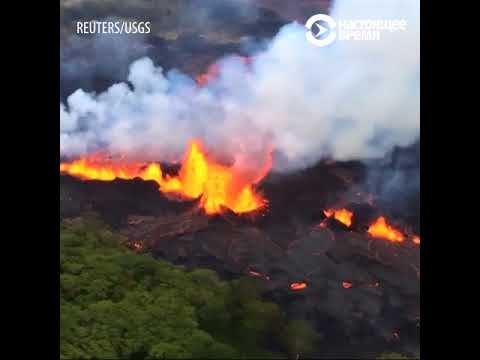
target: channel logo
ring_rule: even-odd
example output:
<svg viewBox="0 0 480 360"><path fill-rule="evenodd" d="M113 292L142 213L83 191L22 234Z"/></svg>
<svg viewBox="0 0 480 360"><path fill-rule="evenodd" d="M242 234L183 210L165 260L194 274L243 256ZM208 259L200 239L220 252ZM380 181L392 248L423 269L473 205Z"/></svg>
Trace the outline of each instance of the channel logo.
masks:
<svg viewBox="0 0 480 360"><path fill-rule="evenodd" d="M308 41L313 45L319 47L323 47L329 45L335 41L337 36L336 30L337 26L336 21L331 17L327 15L323 14L317 14L310 17L307 21L305 25L308 30L306 33L307 42Z"/></svg>
<svg viewBox="0 0 480 360"><path fill-rule="evenodd" d="M403 19L340 19L334 20L331 16L324 14L317 14L310 17L307 21L305 25L307 29L306 36L307 41L311 44L318 47L323 47L331 44L335 41L379 41L384 36L394 32L403 31L407 31L407 21Z"/></svg>

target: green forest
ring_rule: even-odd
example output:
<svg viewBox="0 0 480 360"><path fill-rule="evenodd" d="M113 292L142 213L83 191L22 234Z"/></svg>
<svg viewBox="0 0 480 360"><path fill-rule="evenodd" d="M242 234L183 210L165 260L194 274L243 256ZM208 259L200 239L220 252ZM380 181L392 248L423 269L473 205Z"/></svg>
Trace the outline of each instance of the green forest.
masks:
<svg viewBox="0 0 480 360"><path fill-rule="evenodd" d="M60 239L61 359L98 358L146 359L169 358L246 358L250 357L283 358L300 353L306 355L314 348L317 338L308 323L301 321L288 321L276 304L262 300L262 281L255 278L243 278L230 282L221 281L213 271L201 269L190 272L147 255L136 254L123 245L124 239L114 233L95 215L90 214L60 223Z"/></svg>
<svg viewBox="0 0 480 360"><path fill-rule="evenodd" d="M197 358L305 358L321 345L315 332L307 321L287 319L277 304L263 300L264 289L262 279L247 277L228 282L220 280L214 271L203 269L190 271L144 254L137 254L126 246L126 239L115 233L94 214L86 214L81 217L60 222L60 359L130 359ZM397 354L383 354L380 358L389 359L404 358Z"/></svg>

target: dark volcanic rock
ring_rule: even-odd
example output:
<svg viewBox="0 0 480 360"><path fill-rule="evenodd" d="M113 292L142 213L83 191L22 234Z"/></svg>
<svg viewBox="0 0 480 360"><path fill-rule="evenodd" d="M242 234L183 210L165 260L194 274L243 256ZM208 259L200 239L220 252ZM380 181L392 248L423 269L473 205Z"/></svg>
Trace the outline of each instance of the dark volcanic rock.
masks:
<svg viewBox="0 0 480 360"><path fill-rule="evenodd" d="M66 175L60 175L60 218L75 216L85 211L93 210L101 214L104 219L112 226L117 227L126 223L128 216L132 214L151 215L163 215L179 213L195 206L194 202L180 201L168 198L158 190L158 185L152 181L144 181L139 179L129 180L116 180L107 182L101 181L85 181Z"/></svg>
<svg viewBox="0 0 480 360"><path fill-rule="evenodd" d="M191 269L201 267L213 269L222 277L229 279L244 275L260 277L265 281L268 298L280 304L289 317L307 319L324 338L318 357L332 356L365 357L382 352L386 349L412 354L418 350L419 327L420 259L419 247L407 240L399 244L369 237L365 229L379 212L370 204L345 205L354 210L354 226L349 229L331 218L327 220L321 211L340 201L352 182L361 181L361 169L353 165L342 165L341 176L328 165L321 164L302 173L267 179L261 187L270 201L268 211L240 217L230 212L208 217L199 209L196 201L182 202L167 198L159 192L155 183L138 180L133 181L93 182L61 176L61 215L67 217L87 209L97 210L113 225L121 228L137 250L148 252ZM306 288L295 291L291 289L292 283L306 283Z"/></svg>
<svg viewBox="0 0 480 360"><path fill-rule="evenodd" d="M285 311L295 318L304 318L314 323L316 329L327 337L331 337L333 328L338 339L343 339L344 345L356 350L350 356L363 354L376 346L380 352L387 346L410 352L418 343L419 297L419 279L416 270L420 267L419 248L406 243L394 244L354 232L336 231L326 228L305 228L303 232L290 238L289 246L283 247L276 243L275 232L269 233L270 229L246 224L241 221L237 223L216 218L211 224L205 215L188 213L175 217L152 220L169 235L171 227L163 225L173 221L176 227L187 228L181 225L190 217L189 224L203 224L195 229L189 228L187 238L183 234L164 236L157 230L157 241L148 240L147 244L153 244L151 251L174 262L180 261L188 267L198 266L200 258L207 261L202 264L229 278L244 274L263 277L268 289L268 297L282 305ZM304 290L293 291L289 286L295 282L308 284ZM152 231L148 239L156 237ZM135 226L146 226L141 223ZM376 338L375 344L370 343Z"/></svg>

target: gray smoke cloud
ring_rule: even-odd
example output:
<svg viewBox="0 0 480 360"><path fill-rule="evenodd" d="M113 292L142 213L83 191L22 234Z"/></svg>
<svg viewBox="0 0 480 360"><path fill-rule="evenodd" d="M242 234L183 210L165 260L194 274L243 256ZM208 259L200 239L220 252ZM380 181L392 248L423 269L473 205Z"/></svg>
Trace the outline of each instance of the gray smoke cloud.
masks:
<svg viewBox="0 0 480 360"><path fill-rule="evenodd" d="M149 46L146 42L145 36L138 34L133 35L127 34L98 34L87 37L83 37L73 34L65 40L60 49L60 66L61 84L60 86L61 96L70 95L78 86L89 89L95 88L96 82L103 81L110 81L109 85L114 81L120 81L126 78L128 74L129 65L134 61L147 55L148 54ZM104 21L120 21L116 18L108 18Z"/></svg>
<svg viewBox="0 0 480 360"><path fill-rule="evenodd" d="M418 142L412 146L401 149L397 148L380 161L368 165L367 177L363 186L367 192L374 195L377 200L376 204L382 208L388 210L389 214L394 218L398 218L402 217L409 225L413 226L417 234L420 229L420 143Z"/></svg>
<svg viewBox="0 0 480 360"><path fill-rule="evenodd" d="M165 73L147 57L131 63L127 81L115 84L101 94L87 93L80 89L71 94L64 103L60 103L60 151L63 156L77 156L100 150L142 158L168 161L179 158L190 139L199 137L214 154L235 155L236 161L254 162L258 155L272 148L279 152L286 161L281 164L282 170L289 170L309 165L323 158L332 158L338 160L369 159L383 156L396 146L408 146L419 139L419 0L365 0L361 2L342 0L333 5L331 16L337 19L406 19L408 24L406 31L382 32L380 41L339 41L327 47L317 48L305 40L306 28L296 23L283 26L264 52L255 54L252 64L246 65L236 57L228 57L219 61L220 76L200 89L191 78L175 70Z"/></svg>

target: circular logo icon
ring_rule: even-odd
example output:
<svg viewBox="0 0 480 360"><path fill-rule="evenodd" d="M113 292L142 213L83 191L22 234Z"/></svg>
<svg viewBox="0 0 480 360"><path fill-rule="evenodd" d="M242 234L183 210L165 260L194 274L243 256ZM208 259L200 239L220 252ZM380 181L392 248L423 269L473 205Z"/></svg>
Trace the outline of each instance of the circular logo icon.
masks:
<svg viewBox="0 0 480 360"><path fill-rule="evenodd" d="M314 45L320 47L326 46L332 43L336 40L336 27L337 25L335 20L331 17L327 15L323 14L317 14L310 17L307 21L305 25L308 30L306 33L306 37L309 42Z"/></svg>

